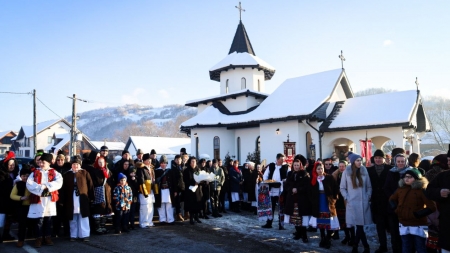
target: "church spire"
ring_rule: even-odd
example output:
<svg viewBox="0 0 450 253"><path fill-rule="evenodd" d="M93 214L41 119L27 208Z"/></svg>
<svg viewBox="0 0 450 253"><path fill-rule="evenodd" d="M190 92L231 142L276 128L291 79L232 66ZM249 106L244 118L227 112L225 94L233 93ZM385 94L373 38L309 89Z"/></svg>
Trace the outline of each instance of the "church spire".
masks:
<svg viewBox="0 0 450 253"><path fill-rule="evenodd" d="M250 54L255 55L255 54L248 36L244 26L241 20L240 21L236 31L229 53L230 54L234 52L241 53L245 52Z"/></svg>

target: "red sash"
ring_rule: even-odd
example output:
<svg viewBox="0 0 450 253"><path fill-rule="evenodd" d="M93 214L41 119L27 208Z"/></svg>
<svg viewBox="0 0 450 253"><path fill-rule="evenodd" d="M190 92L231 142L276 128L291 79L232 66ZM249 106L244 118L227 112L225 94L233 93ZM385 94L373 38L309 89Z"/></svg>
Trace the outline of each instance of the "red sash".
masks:
<svg viewBox="0 0 450 253"><path fill-rule="evenodd" d="M37 169L35 169L34 172L34 180L37 184L41 184L42 176L42 174L41 170ZM31 193L30 196L30 204L36 204L41 203L41 197L37 195ZM51 182L56 178L56 173L54 169L50 169L48 172L48 181ZM58 195L58 191L55 191L51 192L51 201L54 202L58 201L59 197Z"/></svg>

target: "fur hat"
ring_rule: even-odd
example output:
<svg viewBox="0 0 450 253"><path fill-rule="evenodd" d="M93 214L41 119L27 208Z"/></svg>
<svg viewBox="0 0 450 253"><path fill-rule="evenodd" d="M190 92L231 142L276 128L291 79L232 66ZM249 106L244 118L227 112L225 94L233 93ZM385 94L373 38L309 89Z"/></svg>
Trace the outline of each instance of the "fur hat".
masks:
<svg viewBox="0 0 450 253"><path fill-rule="evenodd" d="M373 158L374 157L378 157L376 156L381 157L385 158L385 154L382 150L378 149L374 152Z"/></svg>
<svg viewBox="0 0 450 253"><path fill-rule="evenodd" d="M136 155L143 154L145 153L141 150L143 149L138 149Z"/></svg>
<svg viewBox="0 0 450 253"><path fill-rule="evenodd" d="M127 178L125 174L121 173L119 173L118 178L119 181L124 178L126 179Z"/></svg>
<svg viewBox="0 0 450 253"><path fill-rule="evenodd" d="M80 156L76 155L78 156L73 156L71 159L70 163L72 164L77 163L81 165L82 165L82 161Z"/></svg>
<svg viewBox="0 0 450 253"><path fill-rule="evenodd" d="M106 146L102 146L100 149L100 151L109 151L109 148Z"/></svg>
<svg viewBox="0 0 450 253"><path fill-rule="evenodd" d="M304 166L306 165L307 161L307 160L303 155L299 154L298 154L294 157L294 161L296 159L300 160L301 164Z"/></svg>
<svg viewBox="0 0 450 253"><path fill-rule="evenodd" d="M142 160L144 161L148 159L150 159L150 155L151 154L148 153L144 154Z"/></svg>
<svg viewBox="0 0 450 253"><path fill-rule="evenodd" d="M47 161L50 165L52 161L53 159L53 158L52 154L47 153L43 153L40 158L39 160L43 161Z"/></svg>
<svg viewBox="0 0 450 253"><path fill-rule="evenodd" d="M58 150L57 154L58 156L61 155L65 155L63 150L59 149L61 150Z"/></svg>
<svg viewBox="0 0 450 253"><path fill-rule="evenodd" d="M356 160L360 158L361 160L362 158L360 155L352 153L352 155L351 153L348 157L350 161L350 164L353 164Z"/></svg>
<svg viewBox="0 0 450 253"><path fill-rule="evenodd" d="M166 163L167 165L168 161L168 160L166 156L164 155L163 154L160 158L159 163L160 161L160 165L162 163Z"/></svg>
<svg viewBox="0 0 450 253"><path fill-rule="evenodd" d="M22 168L19 173L20 176L28 174L28 175L31 174L31 170L27 168Z"/></svg>
<svg viewBox="0 0 450 253"><path fill-rule="evenodd" d="M137 162L135 165L136 170L137 168L141 168L145 167L144 163L142 162Z"/></svg>
<svg viewBox="0 0 450 253"><path fill-rule="evenodd" d="M394 148L391 153L392 157L394 157L399 154L406 154L405 150L402 148Z"/></svg>
<svg viewBox="0 0 450 253"><path fill-rule="evenodd" d="M128 153L129 155L129 151L127 150L123 150L122 153L122 157L123 155Z"/></svg>
<svg viewBox="0 0 450 253"><path fill-rule="evenodd" d="M184 147L180 149L180 152L186 153L186 147L185 149Z"/></svg>
<svg viewBox="0 0 450 253"><path fill-rule="evenodd" d="M412 167L414 168L408 169L407 169L406 173L405 171L405 175L407 174L412 176L417 180L421 179L422 178L422 174L420 170L416 168Z"/></svg>
<svg viewBox="0 0 450 253"><path fill-rule="evenodd" d="M157 154L155 150L153 148L150 153L150 155Z"/></svg>

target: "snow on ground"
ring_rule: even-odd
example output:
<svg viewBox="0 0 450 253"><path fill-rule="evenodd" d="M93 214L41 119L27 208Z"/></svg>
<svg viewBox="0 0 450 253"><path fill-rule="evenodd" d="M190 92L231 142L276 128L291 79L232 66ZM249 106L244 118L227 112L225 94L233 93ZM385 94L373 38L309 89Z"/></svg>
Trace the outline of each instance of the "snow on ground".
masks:
<svg viewBox="0 0 450 253"><path fill-rule="evenodd" d="M283 248L295 252L350 252L352 248L349 246L341 244L341 241L344 237L344 232L340 231L340 240L333 240L331 248L327 250L319 247L320 237L320 232L308 232L309 242L304 244L301 240L293 240L293 235L292 234L295 230L293 225L285 225L286 230L278 230L278 219L276 216L271 229L264 229L260 227L266 223L258 221L257 216L250 212L244 211L237 213L227 211L222 218L212 218L211 215L209 220L202 219L202 222L213 227L214 230L223 230L238 233L243 235L243 238L250 238L257 239L266 243L283 244ZM364 227L365 229L369 244L372 252L379 248L375 224ZM363 252L363 248L360 242L359 252ZM388 242L390 242L389 234L388 236Z"/></svg>

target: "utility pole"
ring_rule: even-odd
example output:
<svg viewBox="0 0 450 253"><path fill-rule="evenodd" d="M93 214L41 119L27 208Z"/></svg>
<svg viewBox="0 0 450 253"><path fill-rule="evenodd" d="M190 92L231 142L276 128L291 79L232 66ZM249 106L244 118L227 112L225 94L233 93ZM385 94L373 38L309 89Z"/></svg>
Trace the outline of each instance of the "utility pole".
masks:
<svg viewBox="0 0 450 253"><path fill-rule="evenodd" d="M33 152L32 156L34 156L36 154L37 150L37 118L36 101L36 91L37 90L33 89Z"/></svg>
<svg viewBox="0 0 450 253"><path fill-rule="evenodd" d="M70 156L74 156L77 154L76 147L76 138L77 132L76 123L77 119L76 112L76 101L88 102L88 101L81 99L77 98L75 93L74 95L73 93L73 97L68 97L68 98L73 100L72 116L71 133L71 138L69 153Z"/></svg>

